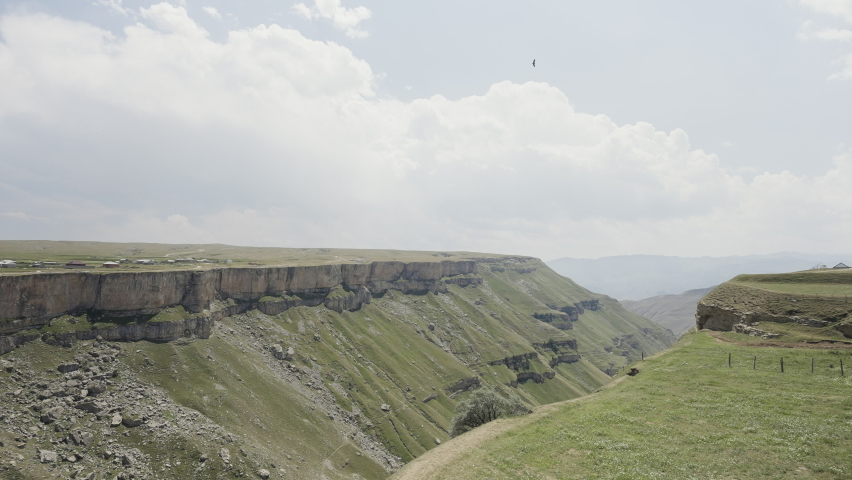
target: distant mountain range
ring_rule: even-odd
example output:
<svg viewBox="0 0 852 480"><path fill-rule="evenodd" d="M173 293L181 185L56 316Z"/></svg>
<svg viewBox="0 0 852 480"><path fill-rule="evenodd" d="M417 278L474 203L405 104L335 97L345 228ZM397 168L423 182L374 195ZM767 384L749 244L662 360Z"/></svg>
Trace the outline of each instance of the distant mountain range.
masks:
<svg viewBox="0 0 852 480"><path fill-rule="evenodd" d="M675 294L720 284L739 274L746 273L779 273L805 270L821 264L831 267L840 262L852 265L852 254L805 254L794 252L783 252L775 254L719 257L682 257L651 255L631 255L586 259L566 257L546 262L553 270L593 291L603 293L620 300L637 300L655 296Z"/></svg>
<svg viewBox="0 0 852 480"><path fill-rule="evenodd" d="M665 295L652 297L637 301L631 300L624 300L620 302L626 309L650 319L672 331L675 335L679 336L695 325L695 316L698 301L711 291L715 286L692 290L675 295Z"/></svg>

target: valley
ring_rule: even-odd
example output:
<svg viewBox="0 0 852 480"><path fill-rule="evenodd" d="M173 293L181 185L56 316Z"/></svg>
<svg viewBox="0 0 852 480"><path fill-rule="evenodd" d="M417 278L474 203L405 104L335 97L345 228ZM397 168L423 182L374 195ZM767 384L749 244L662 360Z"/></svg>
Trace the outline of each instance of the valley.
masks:
<svg viewBox="0 0 852 480"><path fill-rule="evenodd" d="M228 252L241 262L195 268L145 268L122 271L17 271L0 275L0 344L6 352L0 377L3 387L0 454L4 474L11 478L40 478L55 475L83 478L222 478L248 476L271 478L382 478L445 441L455 405L471 389L488 385L533 407L584 396L604 385L625 365L672 345L675 336L649 320L628 311L612 298L588 291L531 257L434 252L323 251L312 265L306 258L291 266L261 249L264 260ZM126 246L106 243L98 257L116 257ZM143 246L137 256L156 257Z"/></svg>
<svg viewBox="0 0 852 480"><path fill-rule="evenodd" d="M852 461L852 438L848 426L852 416L852 373L840 374L840 361L850 365L852 351L759 347L745 347L717 340L712 332L701 331L684 335L672 349L635 364L641 372L634 377L621 374L609 386L591 396L538 408L527 417L501 419L461 436L411 462L392 478L403 480L440 479L530 479L561 478L570 479L799 478L830 479L849 478ZM783 357L786 369L782 374L778 360Z"/></svg>

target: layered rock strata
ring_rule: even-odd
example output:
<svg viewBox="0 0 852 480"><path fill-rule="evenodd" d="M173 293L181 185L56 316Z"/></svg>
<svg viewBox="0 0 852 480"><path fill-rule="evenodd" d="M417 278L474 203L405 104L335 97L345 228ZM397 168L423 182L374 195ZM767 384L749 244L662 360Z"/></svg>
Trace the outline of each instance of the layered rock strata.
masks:
<svg viewBox="0 0 852 480"><path fill-rule="evenodd" d="M432 262L375 262L368 264L345 264L289 267L223 268L200 272L184 271L94 273L82 271L0 277L0 347L0 353L41 335L25 331L46 326L51 320L64 315L92 314L114 318L154 315L167 308L178 306L193 314L186 318L165 322L139 322L60 334L50 334L83 339L100 337L111 340L173 340L187 335L206 339L215 320L257 308L267 314L275 315L295 306L325 306L334 311L355 310L370 302L373 295L381 296L390 289L407 293L446 292L449 284L464 286L481 284L482 279L476 275L476 260Z"/></svg>
<svg viewBox="0 0 852 480"><path fill-rule="evenodd" d="M825 320L795 316L777 315L760 312L741 312L734 309L699 302L696 313L696 328L700 330L704 329L722 331L734 331L738 325L755 325L761 322L788 323L795 323L806 326L815 327L825 327L832 323Z"/></svg>

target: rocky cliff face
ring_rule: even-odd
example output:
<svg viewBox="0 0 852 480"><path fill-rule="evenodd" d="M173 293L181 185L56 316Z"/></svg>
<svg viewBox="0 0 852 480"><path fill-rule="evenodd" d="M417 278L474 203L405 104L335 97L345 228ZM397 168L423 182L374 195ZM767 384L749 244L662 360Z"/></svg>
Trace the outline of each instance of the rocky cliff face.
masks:
<svg viewBox="0 0 852 480"><path fill-rule="evenodd" d="M719 306L702 302L698 302L696 314L696 328L700 330L704 329L722 331L738 331L742 333L759 332L754 334L759 336L766 333L760 330L747 328L752 325L757 325L761 322L786 323L792 323L812 327L825 327L832 323L825 320L789 315L778 315L762 312L742 312L732 308ZM845 325L838 325L834 327L842 332Z"/></svg>
<svg viewBox="0 0 852 480"><path fill-rule="evenodd" d="M824 327L832 323L830 321L791 315L778 315L762 312L741 312L734 309L699 302L696 314L696 326L698 330L705 329L727 331L733 330L737 324L755 324L760 322L793 323L811 327Z"/></svg>
<svg viewBox="0 0 852 480"><path fill-rule="evenodd" d="M211 323L216 319L257 308L268 314L277 314L295 306L316 306L322 304L337 312L356 310L371 301L373 295L382 295L389 290L407 292L445 292L448 283L463 286L481 284L481 278L475 276L476 261L445 261L441 262L375 262L368 264L346 264L290 267L224 268L201 272L185 271L114 273L71 272L0 277L0 336L49 325L52 319L68 314L92 313L99 316L122 317L153 315L167 308L178 306L201 316L169 322L137 323L72 333L78 340L101 335L105 339L124 340L171 340L185 336L208 337ZM20 339L0 339L0 352L4 353L24 340L19 334Z"/></svg>
<svg viewBox="0 0 852 480"><path fill-rule="evenodd" d="M304 294L326 294L339 285L355 292L366 287L372 295L382 294L388 290L435 292L442 289L444 278L453 283L463 283L451 277L476 273L476 261L446 261L429 263L375 262L368 264L352 264L290 267L228 268L200 272L184 271L125 273L94 273L78 271L63 273L0 277L0 320L28 320L29 323L18 323L15 328L31 326L45 320L69 313L79 313L92 310L126 316L155 313L166 307L180 305L195 313L205 310L216 299L257 300L265 296L280 296Z"/></svg>

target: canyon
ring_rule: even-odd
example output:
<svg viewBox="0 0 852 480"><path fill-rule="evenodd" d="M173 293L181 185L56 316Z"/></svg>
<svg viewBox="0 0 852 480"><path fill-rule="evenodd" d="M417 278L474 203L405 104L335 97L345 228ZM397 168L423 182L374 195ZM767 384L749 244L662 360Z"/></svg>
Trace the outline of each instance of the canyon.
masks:
<svg viewBox="0 0 852 480"><path fill-rule="evenodd" d="M649 320L624 310L616 300L587 290L530 257L469 254L416 254L416 261L387 260L402 253L343 253L332 250L321 253L358 261L302 261L296 265L215 265L204 268L126 271L21 271L0 276L0 343L5 369L0 369L0 388L18 395L0 397L0 406L6 413L0 420L0 467L28 479L70 473L153 478L228 478L270 472L269 478L381 478L448 439L448 431L455 405L473 389L488 386L531 407L585 395L603 386L623 365L673 344L674 335ZM92 436L85 445L72 441L84 433ZM129 417L130 426L112 421Z"/></svg>

